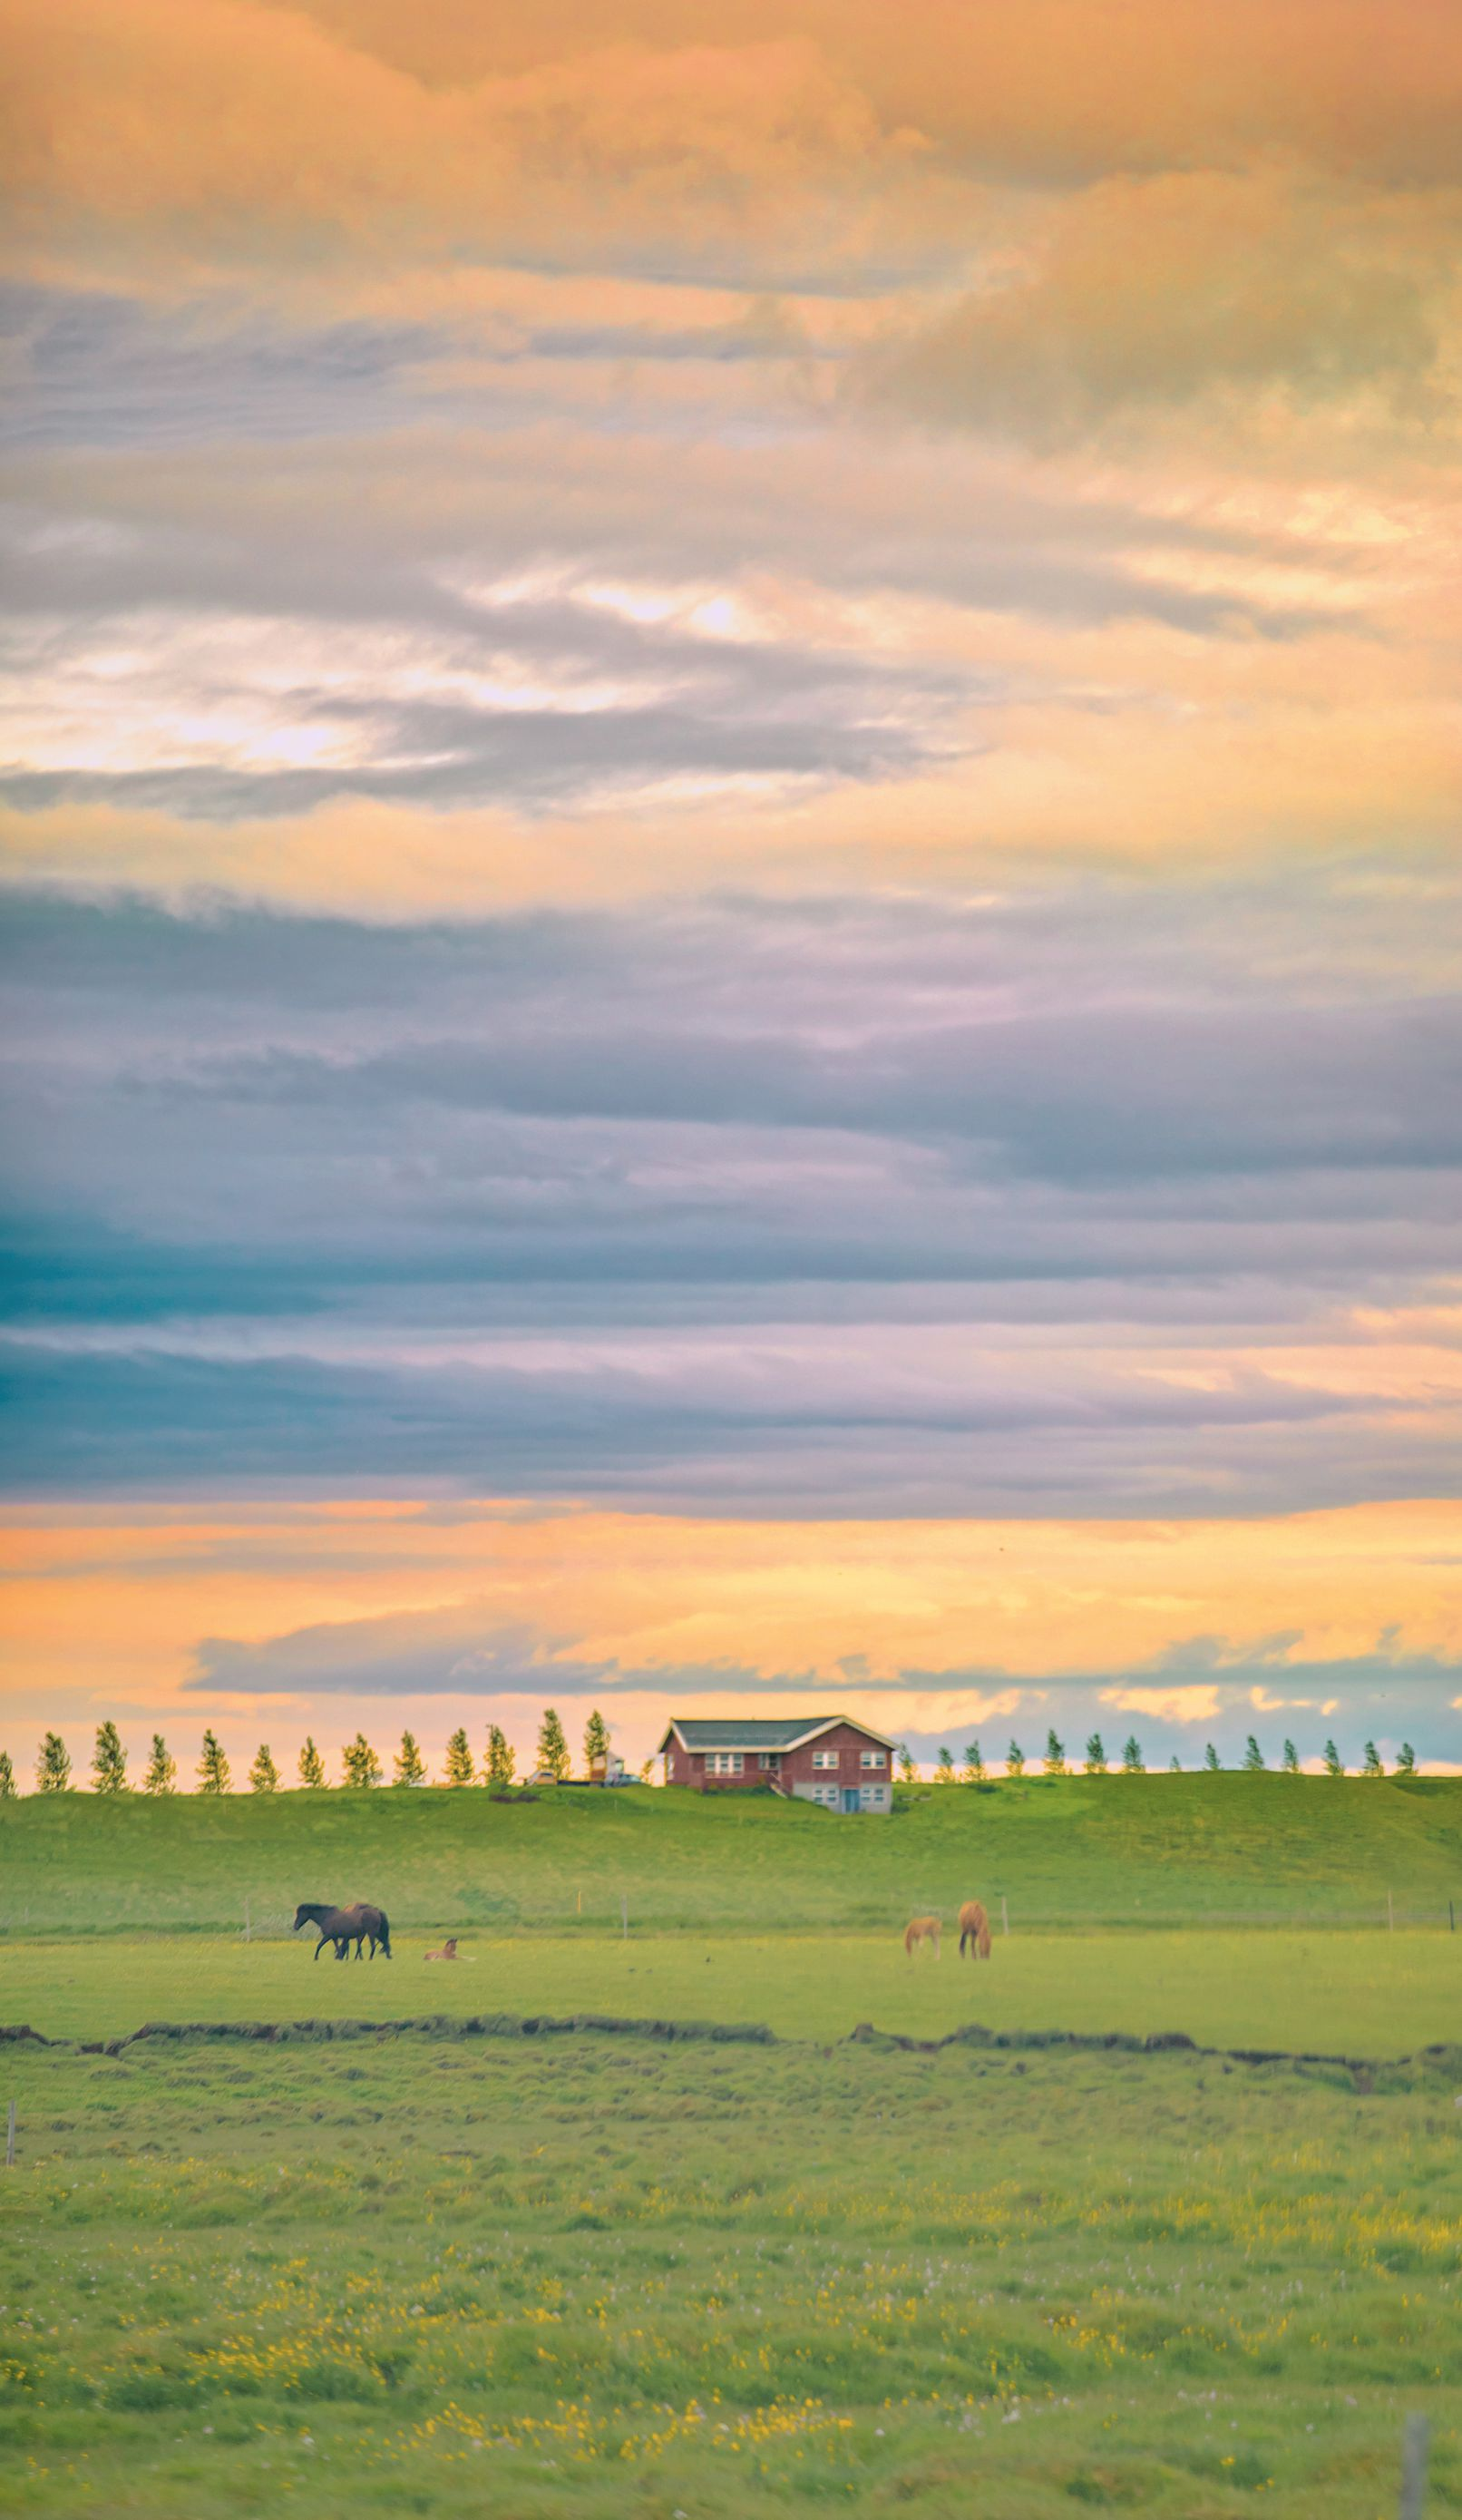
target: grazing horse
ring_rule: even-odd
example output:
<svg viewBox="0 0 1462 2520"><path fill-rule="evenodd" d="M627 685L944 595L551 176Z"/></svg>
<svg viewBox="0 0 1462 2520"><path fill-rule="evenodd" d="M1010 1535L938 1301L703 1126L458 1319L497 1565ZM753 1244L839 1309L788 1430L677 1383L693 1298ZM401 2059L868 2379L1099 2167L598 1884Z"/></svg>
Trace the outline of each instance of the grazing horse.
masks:
<svg viewBox="0 0 1462 2520"><path fill-rule="evenodd" d="M959 1911L958 1920L960 1929L959 1954L963 1957L967 1941L971 1947L973 1958L987 1959L991 1958L992 1945L990 1921L984 1906L976 1899L963 1904Z"/></svg>
<svg viewBox="0 0 1462 2520"><path fill-rule="evenodd" d="M904 1937L906 1953L911 1958L917 1943L923 1939L932 1943L936 1959L940 1955L942 1923L938 1916L928 1915L910 1919Z"/></svg>
<svg viewBox="0 0 1462 2520"><path fill-rule="evenodd" d="M457 1937L446 1938L441 1949L427 1952L424 1957L427 1961L457 1961Z"/></svg>
<svg viewBox="0 0 1462 2520"><path fill-rule="evenodd" d="M373 1960L378 1944L386 1958L391 1958L388 1922L383 1911L363 1903L344 1910L322 1903L301 1903L296 1910L292 1930L296 1932L307 1922L317 1926L320 1937L313 1956L316 1959L327 1942L333 1943L336 1960L345 1960L350 1943L354 1942L357 1960L363 1957L363 1945L369 1940Z"/></svg>

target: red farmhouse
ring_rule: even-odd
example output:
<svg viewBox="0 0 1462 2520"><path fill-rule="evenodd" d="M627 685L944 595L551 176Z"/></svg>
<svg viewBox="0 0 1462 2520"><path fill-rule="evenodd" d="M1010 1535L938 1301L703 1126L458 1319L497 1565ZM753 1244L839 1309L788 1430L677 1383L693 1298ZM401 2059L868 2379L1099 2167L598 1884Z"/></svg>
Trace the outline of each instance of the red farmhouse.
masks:
<svg viewBox="0 0 1462 2520"><path fill-rule="evenodd" d="M675 1719L658 1748L665 1759L665 1782L709 1791L760 1788L811 1801L842 1813L891 1813L894 1741L840 1715L783 1719Z"/></svg>

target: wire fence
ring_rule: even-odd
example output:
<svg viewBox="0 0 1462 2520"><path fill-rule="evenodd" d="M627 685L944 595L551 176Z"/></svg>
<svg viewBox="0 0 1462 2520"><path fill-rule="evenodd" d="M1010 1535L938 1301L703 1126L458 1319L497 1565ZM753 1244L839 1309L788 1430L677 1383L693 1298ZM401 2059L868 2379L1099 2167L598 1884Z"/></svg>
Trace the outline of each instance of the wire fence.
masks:
<svg viewBox="0 0 1462 2520"><path fill-rule="evenodd" d="M391 1904L393 1930L416 1932L466 1928L478 1935L623 1936L631 1930L669 1936L753 1935L769 1939L882 1934L903 1927L909 1913L935 1915L950 1929L961 1900L940 1888L913 1889L903 1903L873 1902L828 1913L809 1907L798 1912L705 1905L692 1897L672 1904L664 1885L623 1889L598 1882L588 1892L519 1904L469 1892L457 1901L447 1892L423 1904ZM1137 1904L1120 1909L1071 1908L997 1891L985 1893L996 1934L1069 1938L1220 1933L1333 1935L1359 1933L1456 1935L1462 1897L1421 1900L1386 1892L1341 1906L1164 1909ZM293 1912L244 1896L231 1908L211 1900L197 1902L158 1896L146 1914L74 1917L28 1906L0 1911L0 1939L38 1941L230 1936L245 1942L289 1941L293 1935Z"/></svg>

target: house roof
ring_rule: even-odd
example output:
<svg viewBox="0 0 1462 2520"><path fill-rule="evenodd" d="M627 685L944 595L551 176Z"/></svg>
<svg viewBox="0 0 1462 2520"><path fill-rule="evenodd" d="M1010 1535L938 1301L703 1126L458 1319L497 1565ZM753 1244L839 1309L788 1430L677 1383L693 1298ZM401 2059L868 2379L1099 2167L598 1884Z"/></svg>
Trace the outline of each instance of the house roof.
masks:
<svg viewBox="0 0 1462 2520"><path fill-rule="evenodd" d="M789 1750L843 1723L891 1750L898 1745L861 1721L837 1714L775 1719L673 1719L658 1748L663 1753L675 1735L687 1751L729 1750Z"/></svg>

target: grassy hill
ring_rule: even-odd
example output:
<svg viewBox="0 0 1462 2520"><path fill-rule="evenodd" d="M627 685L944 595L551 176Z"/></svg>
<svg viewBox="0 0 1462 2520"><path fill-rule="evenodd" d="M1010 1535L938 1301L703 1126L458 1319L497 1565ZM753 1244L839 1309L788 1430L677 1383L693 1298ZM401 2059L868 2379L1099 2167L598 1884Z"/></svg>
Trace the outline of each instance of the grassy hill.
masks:
<svg viewBox="0 0 1462 2520"><path fill-rule="evenodd" d="M494 1803L481 1789L296 1793L268 1798L31 1796L0 1805L0 1933L19 1935L238 1929L247 1910L255 1930L282 1930L298 1899L370 1897L386 1907L395 1924L617 1930L622 1898L641 1929L880 1928L923 1908L952 1913L964 1897L1005 1898L1021 1925L1149 1925L1307 1917L1372 1923L1392 1893L1397 1913L1444 1917L1449 1897L1462 1909L1462 1778L1400 1780L1164 1774L902 1791L891 1820L852 1820L767 1797L704 1799L677 1789L555 1790L530 1803Z"/></svg>

